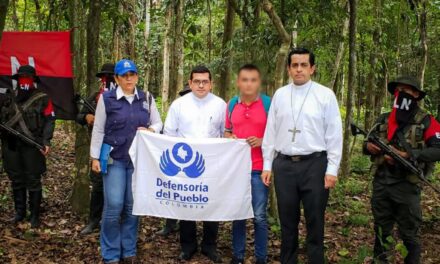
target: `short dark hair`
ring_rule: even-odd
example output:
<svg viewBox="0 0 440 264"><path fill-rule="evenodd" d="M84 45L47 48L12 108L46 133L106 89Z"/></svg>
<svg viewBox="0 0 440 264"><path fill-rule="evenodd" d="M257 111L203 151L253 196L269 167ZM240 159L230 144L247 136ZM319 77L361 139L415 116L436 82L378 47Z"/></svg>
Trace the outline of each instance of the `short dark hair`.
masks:
<svg viewBox="0 0 440 264"><path fill-rule="evenodd" d="M241 71L245 70L250 71L257 71L261 76L261 72L257 65L251 64L244 64L244 65L240 67L237 73L238 76L241 72Z"/></svg>
<svg viewBox="0 0 440 264"><path fill-rule="evenodd" d="M198 65L194 67L193 67L190 74L190 80L194 79L193 78L193 74L196 73L208 73L209 75L209 80L212 80L212 76L210 71L206 66L202 65Z"/></svg>
<svg viewBox="0 0 440 264"><path fill-rule="evenodd" d="M309 62L311 66L314 66L315 64L315 56L313 52L305 48L301 48L295 48L290 51L288 55L287 62L287 66L290 67L292 59L292 56L296 54L308 54L309 56Z"/></svg>

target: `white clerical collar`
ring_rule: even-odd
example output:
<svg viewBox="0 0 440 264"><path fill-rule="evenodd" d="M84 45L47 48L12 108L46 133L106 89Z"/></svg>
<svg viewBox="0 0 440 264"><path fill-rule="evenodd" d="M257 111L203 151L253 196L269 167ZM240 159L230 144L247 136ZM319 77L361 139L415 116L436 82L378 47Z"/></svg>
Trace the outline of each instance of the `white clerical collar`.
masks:
<svg viewBox="0 0 440 264"><path fill-rule="evenodd" d="M313 81L311 80L310 80L304 84L300 85L297 85L292 82L292 87L296 88L297 89L302 89L311 87Z"/></svg>
<svg viewBox="0 0 440 264"><path fill-rule="evenodd" d="M117 100L121 99L123 97L130 97L130 95L125 95L121 87L119 85L116 90L116 96ZM134 97L135 95L137 99L139 99L138 92L136 88L135 87L134 93Z"/></svg>
<svg viewBox="0 0 440 264"><path fill-rule="evenodd" d="M209 93L205 96L206 97L200 98L195 95L193 94L195 93L191 93L192 98L197 102L204 102L208 100L212 95L213 94Z"/></svg>

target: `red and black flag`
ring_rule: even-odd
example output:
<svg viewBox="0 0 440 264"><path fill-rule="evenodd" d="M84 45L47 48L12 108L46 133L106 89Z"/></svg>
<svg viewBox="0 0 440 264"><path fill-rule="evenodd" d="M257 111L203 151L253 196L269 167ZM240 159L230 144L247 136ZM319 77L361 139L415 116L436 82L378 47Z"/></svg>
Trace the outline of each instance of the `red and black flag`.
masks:
<svg viewBox="0 0 440 264"><path fill-rule="evenodd" d="M65 32L3 32L2 38L0 44L0 88L4 88L15 89L17 85L16 81L12 79L12 75L16 73L20 65L24 65L28 64L34 67L41 81L37 88L46 92L52 100L55 110L56 118L70 120L75 119L77 109L74 98L73 79L71 59L70 38L70 31Z"/></svg>

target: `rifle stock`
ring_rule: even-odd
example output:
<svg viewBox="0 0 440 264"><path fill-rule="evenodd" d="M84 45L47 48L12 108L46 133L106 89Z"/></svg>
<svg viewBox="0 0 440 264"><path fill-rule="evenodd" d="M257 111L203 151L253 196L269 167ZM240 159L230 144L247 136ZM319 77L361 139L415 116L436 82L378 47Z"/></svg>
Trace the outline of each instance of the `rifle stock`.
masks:
<svg viewBox="0 0 440 264"><path fill-rule="evenodd" d="M394 159L398 163L414 174L424 183L430 187L436 192L440 194L440 189L437 188L426 179L424 175L424 171L417 166L417 165L410 161L404 158L397 153L387 144L378 136L372 132L368 133L352 123L351 126L351 131L353 136L359 135L363 135L367 140L380 148L384 155L388 155Z"/></svg>

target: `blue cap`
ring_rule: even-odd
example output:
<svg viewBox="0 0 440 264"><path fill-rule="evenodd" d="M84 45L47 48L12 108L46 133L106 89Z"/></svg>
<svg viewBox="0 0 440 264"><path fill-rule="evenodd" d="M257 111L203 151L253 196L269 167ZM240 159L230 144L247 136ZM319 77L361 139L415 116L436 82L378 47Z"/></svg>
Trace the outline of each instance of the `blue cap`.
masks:
<svg viewBox="0 0 440 264"><path fill-rule="evenodd" d="M137 68L134 62L130 60L124 59L122 59L116 63L115 68L114 70L115 74L120 76L126 74L127 72L131 72L138 73Z"/></svg>

